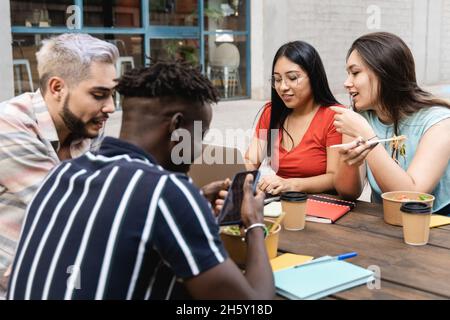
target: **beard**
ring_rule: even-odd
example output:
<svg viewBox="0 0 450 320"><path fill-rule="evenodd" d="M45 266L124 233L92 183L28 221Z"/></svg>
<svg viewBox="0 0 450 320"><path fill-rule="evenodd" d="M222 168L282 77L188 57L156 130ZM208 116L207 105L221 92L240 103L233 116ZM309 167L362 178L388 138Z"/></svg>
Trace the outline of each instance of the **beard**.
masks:
<svg viewBox="0 0 450 320"><path fill-rule="evenodd" d="M88 124L93 122L94 118L85 123L70 110L69 106L70 94L65 99L63 108L60 115L64 123L71 133L72 140L78 139L82 139L89 138L89 139L96 138L98 134L93 135L88 132L87 127Z"/></svg>

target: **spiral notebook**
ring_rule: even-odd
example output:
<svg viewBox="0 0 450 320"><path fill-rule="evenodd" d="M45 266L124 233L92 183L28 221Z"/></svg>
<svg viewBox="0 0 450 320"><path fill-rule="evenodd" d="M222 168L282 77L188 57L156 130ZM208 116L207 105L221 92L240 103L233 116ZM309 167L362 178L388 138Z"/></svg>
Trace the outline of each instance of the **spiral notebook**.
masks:
<svg viewBox="0 0 450 320"><path fill-rule="evenodd" d="M306 211L306 220L309 221L323 223L333 223L355 207L357 205L353 202L333 198L319 195L309 195L308 197ZM282 211L281 203L278 198L277 200L273 200L264 206L264 216L269 217L278 217Z"/></svg>
<svg viewBox="0 0 450 320"><path fill-rule="evenodd" d="M375 280L373 271L358 266L348 262L336 260L329 256L324 256L307 263L294 267L274 272L276 290L278 294L292 300L316 300L353 287L365 284Z"/></svg>
<svg viewBox="0 0 450 320"><path fill-rule="evenodd" d="M356 206L356 202L347 201L319 195L309 195L308 198L306 211L307 215L305 220L308 221L323 223L334 223L340 218Z"/></svg>

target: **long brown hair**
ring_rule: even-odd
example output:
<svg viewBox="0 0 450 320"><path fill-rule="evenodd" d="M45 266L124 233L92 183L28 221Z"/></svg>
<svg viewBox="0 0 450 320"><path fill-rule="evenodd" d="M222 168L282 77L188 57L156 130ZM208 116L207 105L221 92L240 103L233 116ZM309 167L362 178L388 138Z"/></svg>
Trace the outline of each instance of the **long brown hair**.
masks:
<svg viewBox="0 0 450 320"><path fill-rule="evenodd" d="M347 55L347 60L352 52L356 50L359 54L365 63L375 74L379 80L378 95L378 102L384 112L390 117L394 124L394 133L398 136L398 126L401 119L422 109L434 106L442 106L450 108L450 102L444 99L438 98L419 87L416 80L415 65L414 59L410 50L403 40L397 36L393 34L385 32L377 32L362 36L354 41Z"/></svg>

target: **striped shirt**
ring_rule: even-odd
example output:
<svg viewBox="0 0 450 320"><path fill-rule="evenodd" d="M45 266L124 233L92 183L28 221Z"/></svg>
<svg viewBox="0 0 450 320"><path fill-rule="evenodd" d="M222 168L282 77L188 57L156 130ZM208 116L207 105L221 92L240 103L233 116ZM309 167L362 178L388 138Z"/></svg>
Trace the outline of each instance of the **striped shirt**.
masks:
<svg viewBox="0 0 450 320"><path fill-rule="evenodd" d="M192 185L187 176L166 171L156 164L152 157L139 148L124 141L107 137L96 155L90 152L81 157L61 164L52 173L41 187L28 209L13 268L8 295L9 299L174 299L189 297L181 281L197 275L221 263L227 258L219 236L219 229L209 205L196 187Z"/></svg>
<svg viewBox="0 0 450 320"><path fill-rule="evenodd" d="M22 223L26 208L44 178L60 161L56 153L59 148L59 141L56 129L45 102L39 90L34 93L27 93L0 104L0 271L12 263L14 253L20 233ZM78 157L91 148L98 148L98 140L85 139L74 141L71 146L71 157Z"/></svg>

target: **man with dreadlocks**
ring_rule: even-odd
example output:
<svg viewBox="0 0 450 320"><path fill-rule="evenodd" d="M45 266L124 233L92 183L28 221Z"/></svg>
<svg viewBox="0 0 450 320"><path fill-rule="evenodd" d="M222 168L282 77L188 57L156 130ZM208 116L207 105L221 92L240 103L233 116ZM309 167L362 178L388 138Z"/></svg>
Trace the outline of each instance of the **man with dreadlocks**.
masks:
<svg viewBox="0 0 450 320"><path fill-rule="evenodd" d="M201 141L194 141L194 121L201 122L204 133L209 127L212 116L211 103L217 103L217 94L211 83L197 70L180 63L158 62L147 68L133 70L120 80L118 90L123 97L123 123L119 139L106 137L98 153L89 152L80 158L64 162L51 173L30 205L13 268L8 294L8 299L178 299L185 298L208 299L271 299L274 295L273 277L265 248L262 210L264 195L260 192L254 195L252 191L252 175L247 176L244 188L244 199L241 211L248 245L247 266L245 276L228 257L220 240L219 231L210 206L197 188L192 185L185 174L189 168L189 164L179 162L172 156L174 148L178 145L177 136L187 139L191 148L201 145Z"/></svg>

